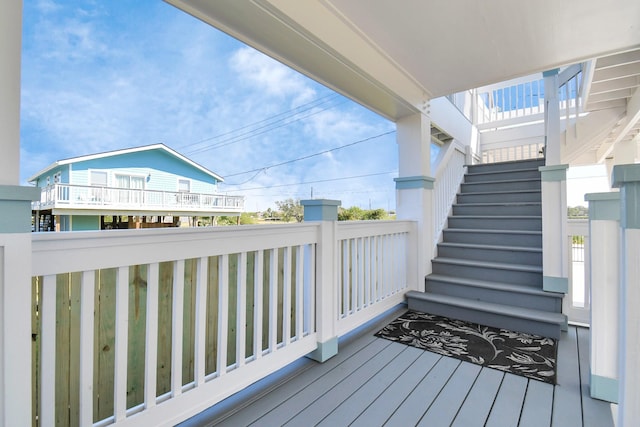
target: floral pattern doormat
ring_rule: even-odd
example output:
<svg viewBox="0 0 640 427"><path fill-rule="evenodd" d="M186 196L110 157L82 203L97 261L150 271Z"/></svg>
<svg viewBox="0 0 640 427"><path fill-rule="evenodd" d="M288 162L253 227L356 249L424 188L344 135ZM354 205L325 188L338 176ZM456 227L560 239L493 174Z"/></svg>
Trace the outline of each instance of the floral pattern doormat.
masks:
<svg viewBox="0 0 640 427"><path fill-rule="evenodd" d="M375 334L376 336L443 355L552 384L556 384L556 368L557 342L553 339L531 334L510 331L410 310L393 321Z"/></svg>

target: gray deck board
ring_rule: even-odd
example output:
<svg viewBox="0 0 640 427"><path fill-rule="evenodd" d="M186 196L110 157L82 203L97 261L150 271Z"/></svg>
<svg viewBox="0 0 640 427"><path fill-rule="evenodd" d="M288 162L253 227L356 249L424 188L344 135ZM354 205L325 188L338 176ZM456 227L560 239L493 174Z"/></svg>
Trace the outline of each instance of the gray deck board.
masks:
<svg viewBox="0 0 640 427"><path fill-rule="evenodd" d="M481 366L467 362L462 362L456 370L423 417L418 424L420 426L431 426L436 427L441 426L445 427L450 425L458 412L468 394L466 391L471 389L481 370Z"/></svg>
<svg viewBox="0 0 640 427"><path fill-rule="evenodd" d="M483 368L477 378L469 393L452 424L453 427L479 427L484 426L495 400L496 395L504 377L504 373L495 369Z"/></svg>
<svg viewBox="0 0 640 427"><path fill-rule="evenodd" d="M486 427L508 427L517 426L519 421L522 408L529 380L523 377L510 374L505 374L500 388L488 419L486 423Z"/></svg>
<svg viewBox="0 0 640 427"><path fill-rule="evenodd" d="M388 366L401 353L406 350L406 346L393 345L389 345L366 362L350 374L345 376L333 387L328 388L322 395L317 398L310 400L309 405L283 425L291 427L296 426L305 427L311 424L315 425L323 419L345 400L346 400L362 386L366 383L379 372ZM296 405L288 410L291 414L296 409Z"/></svg>
<svg viewBox="0 0 640 427"><path fill-rule="evenodd" d="M383 369L376 373L366 387L362 386L355 392L341 403L317 425L322 426L331 427L342 424L350 424L376 400L381 395L412 366L421 355L426 352L412 347L406 347L394 360Z"/></svg>
<svg viewBox="0 0 640 427"><path fill-rule="evenodd" d="M423 351L415 362L411 365L380 395L351 423L351 427L370 427L372 420L386 420L402 403L430 371L434 368L436 364L442 357L434 353Z"/></svg>
<svg viewBox="0 0 640 427"><path fill-rule="evenodd" d="M567 332L562 332L561 343L558 350L557 383L554 394L552 425L566 427L582 427L582 399L580 385L580 372L578 355L577 336L576 328L570 328Z"/></svg>
<svg viewBox="0 0 640 427"><path fill-rule="evenodd" d="M590 397L589 380L590 369L589 356L590 352L589 335L589 330L582 328L578 328L577 333L580 367L583 413L584 427L614 427L614 421L609 402L598 400Z"/></svg>
<svg viewBox="0 0 640 427"><path fill-rule="evenodd" d="M431 404L437 397L440 391L447 383L461 362L454 358L442 357L434 367L423 379L414 390L394 412L384 425L387 426L396 426L400 427L416 425L420 420Z"/></svg>
<svg viewBox="0 0 640 427"><path fill-rule="evenodd" d="M554 389L553 385L533 380L529 380L521 415L520 420L519 427L527 427L550 426L552 413Z"/></svg>
<svg viewBox="0 0 640 427"><path fill-rule="evenodd" d="M571 326L561 337L558 355L558 386L551 385L475 365L374 337L374 333L402 311L389 314L359 331L359 335L341 341L339 354L324 363L300 363L284 374L252 391L243 392L183 423L182 427L225 425L230 426L280 426L285 424L311 426L415 426L422 422L429 426L552 426L614 427L611 404L589 398L588 386L589 372L589 331Z"/></svg>

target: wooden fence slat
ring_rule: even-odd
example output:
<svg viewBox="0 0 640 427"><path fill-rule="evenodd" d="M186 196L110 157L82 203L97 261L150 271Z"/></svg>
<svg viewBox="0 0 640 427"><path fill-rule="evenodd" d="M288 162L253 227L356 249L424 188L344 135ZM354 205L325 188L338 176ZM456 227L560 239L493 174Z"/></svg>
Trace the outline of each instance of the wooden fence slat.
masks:
<svg viewBox="0 0 640 427"><path fill-rule="evenodd" d="M147 409L154 407L156 405L157 389L157 375L158 331L159 277L159 263L153 263L148 266L148 272L146 302L146 319L145 354L145 367L144 371L145 379L144 393L145 395L144 402Z"/></svg>
<svg viewBox="0 0 640 427"><path fill-rule="evenodd" d="M196 386L203 384L205 379L205 372L206 364L205 360L207 351L206 344L207 297L208 260L205 256L197 260L196 267L196 293L195 331L194 354L194 379Z"/></svg>
<svg viewBox="0 0 640 427"><path fill-rule="evenodd" d="M80 366L79 381L80 385L79 398L79 424L82 426L93 424L93 399L94 389L93 385L94 337L94 313L95 291L95 271L87 271L82 273L81 296L80 311Z"/></svg>
<svg viewBox="0 0 640 427"><path fill-rule="evenodd" d="M248 326L246 322L246 298L247 294L246 290L247 274L247 252L241 252L238 257L237 268L236 295L236 335L235 339L236 345L236 352L235 359L237 368L244 365L246 353L246 327Z"/></svg>
<svg viewBox="0 0 640 427"><path fill-rule="evenodd" d="M225 279L228 291L227 294L228 299L227 304L227 346L226 367L234 365L237 361L236 353L237 351L237 329L238 303L238 264L239 254L235 253L228 256L228 273Z"/></svg>
<svg viewBox="0 0 640 427"><path fill-rule="evenodd" d="M295 247L295 286L295 336L297 340L302 339L304 332L304 308L303 310L304 299L304 246L300 245Z"/></svg>
<svg viewBox="0 0 640 427"><path fill-rule="evenodd" d="M68 355L69 371L68 389L69 397L68 425L73 426L79 426L80 408L80 309L82 272L69 273L68 291L69 295L69 351Z"/></svg>
<svg viewBox="0 0 640 427"><path fill-rule="evenodd" d="M171 370L172 340L172 323L174 267L174 262L163 262L159 264L158 307L158 335L157 358L157 386L156 395L160 396L171 391Z"/></svg>
<svg viewBox="0 0 640 427"><path fill-rule="evenodd" d="M40 372L48 374L40 376L41 385L40 412L40 426L51 426L55 425L56 416L55 412L56 408L56 377L55 373L56 367L56 275L43 276L43 283L42 300L40 306L41 319L42 324Z"/></svg>
<svg viewBox="0 0 640 427"><path fill-rule="evenodd" d="M56 292L56 307L55 324L56 328L55 337L55 370L56 374L55 385L55 403L56 407L55 416L56 426L63 426L70 425L69 411L70 405L70 367L69 363L70 357L70 297L69 293L70 281L70 273L56 275L56 282L55 286Z"/></svg>
<svg viewBox="0 0 640 427"><path fill-rule="evenodd" d="M40 309L42 301L42 277L32 277L32 304L31 311L32 315L31 319L32 333L32 375L31 379L32 401L32 427L38 427L38 416L40 405L40 355L41 353L40 348L42 331L41 320L41 313Z"/></svg>
<svg viewBox="0 0 640 427"><path fill-rule="evenodd" d="M260 314L263 306L263 289L264 251L260 250L255 253L254 274L254 307L255 307L253 319L254 324L253 327L254 333L253 350L254 356L257 360L262 357L263 336L263 318Z"/></svg>
<svg viewBox="0 0 640 427"><path fill-rule="evenodd" d="M246 289L246 300L245 304L246 316L244 322L246 326L245 336L244 340L245 344L244 358L248 359L256 355L254 342L256 334L255 325L255 319L259 311L255 304L256 269L255 268L257 251L250 251L245 254L247 259L245 268L246 272L246 278L244 281Z"/></svg>
<svg viewBox="0 0 640 427"><path fill-rule="evenodd" d="M291 333L291 308L292 304L291 285L291 271L292 267L291 262L291 247L285 247L283 250L283 286L282 327L283 341L286 346L290 343Z"/></svg>
<svg viewBox="0 0 640 427"><path fill-rule="evenodd" d="M127 399L127 373L128 315L129 267L120 267L118 269L116 285L116 311L115 334L115 347L114 398L114 416L116 422L126 419Z"/></svg>
<svg viewBox="0 0 640 427"><path fill-rule="evenodd" d="M205 375L212 374L218 370L218 352L219 304L219 280L220 276L219 269L219 256L208 258L207 295L207 316L206 345L207 349L206 354L206 360Z"/></svg>
<svg viewBox="0 0 640 427"><path fill-rule="evenodd" d="M269 325L268 329L269 333L269 352L272 353L277 349L277 341L278 337L276 332L278 321L278 308L277 304L278 298L278 250L275 249L270 250L269 277L269 306L268 310L269 316Z"/></svg>
<svg viewBox="0 0 640 427"><path fill-rule="evenodd" d="M182 346L182 384L185 385L194 382L195 333L196 323L196 292L198 273L198 259L189 259L184 261L183 323Z"/></svg>
<svg viewBox="0 0 640 427"><path fill-rule="evenodd" d="M147 265L137 265L129 267L129 277L128 292L129 296L128 313L128 336L127 343L127 409L136 406L144 402L144 394L146 321L147 271Z"/></svg>
<svg viewBox="0 0 640 427"><path fill-rule="evenodd" d="M217 337L218 335L217 368L218 376L222 376L226 374L227 368L227 350L228 328L229 284L228 280L229 276L229 256L225 254L219 257L219 294L218 307L219 319Z"/></svg>
<svg viewBox="0 0 640 427"><path fill-rule="evenodd" d="M183 333L184 315L184 284L185 264L185 260L178 260L174 262L173 287L172 322L172 345L171 358L172 362L171 369L171 390L174 397L182 394L182 371L183 341L182 337Z"/></svg>
<svg viewBox="0 0 640 427"><path fill-rule="evenodd" d="M116 269L104 269L95 271L95 313L94 336L95 340L94 349L94 422L104 419L113 415L114 377L115 313Z"/></svg>

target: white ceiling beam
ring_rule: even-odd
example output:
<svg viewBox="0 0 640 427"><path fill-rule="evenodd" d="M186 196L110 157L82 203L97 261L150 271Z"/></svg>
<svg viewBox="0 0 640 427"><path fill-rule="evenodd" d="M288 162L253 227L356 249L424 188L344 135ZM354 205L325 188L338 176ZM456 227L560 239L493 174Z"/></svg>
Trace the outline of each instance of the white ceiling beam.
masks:
<svg viewBox="0 0 640 427"><path fill-rule="evenodd" d="M598 150L597 157L602 162L611 153L616 143L626 138L630 132L634 129L640 120L640 88L638 88L628 102L627 105L626 117L620 125L620 129L617 133L616 137L610 145L601 147L602 148Z"/></svg>
<svg viewBox="0 0 640 427"><path fill-rule="evenodd" d="M631 89L640 86L640 76L630 76L625 78L592 83L590 94L593 95L614 91L622 89Z"/></svg>
<svg viewBox="0 0 640 427"><path fill-rule="evenodd" d="M599 81L604 81L625 78L625 77L634 76L640 75L640 63L630 63L632 64L627 64L616 67L608 68L600 70L595 69L593 80L594 82Z"/></svg>
<svg viewBox="0 0 640 427"><path fill-rule="evenodd" d="M604 69L611 67L614 67L626 64L636 63L640 62L640 49L636 49L638 50L634 50L613 55L602 57L597 59L596 68L597 70Z"/></svg>

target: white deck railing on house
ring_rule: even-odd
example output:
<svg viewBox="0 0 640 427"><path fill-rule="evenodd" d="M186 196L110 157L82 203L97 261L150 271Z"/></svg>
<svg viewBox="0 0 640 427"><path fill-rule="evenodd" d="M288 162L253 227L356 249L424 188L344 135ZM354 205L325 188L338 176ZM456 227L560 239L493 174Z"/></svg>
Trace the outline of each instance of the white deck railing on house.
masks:
<svg viewBox="0 0 640 427"><path fill-rule="evenodd" d="M407 271L414 267L415 223L403 221L337 224L335 241L322 242L321 223L180 230L144 230L32 235L34 300L33 307L34 425L172 425L195 414L317 348L317 327L329 313L337 314L335 335L342 335L401 301L408 288ZM323 252L337 261L333 290L316 288L317 268L331 264L319 258ZM318 292L332 292L336 306L326 312L316 309Z"/></svg>
<svg viewBox="0 0 640 427"><path fill-rule="evenodd" d="M151 190L139 189L131 189L63 184L53 184L42 189L41 200L33 204L32 209L37 210L44 210L58 208L62 209L103 210L107 209L118 210L144 210L170 212L174 211L185 212L197 212L216 211L241 212L244 208L244 196L230 196L219 194L208 194Z"/></svg>

